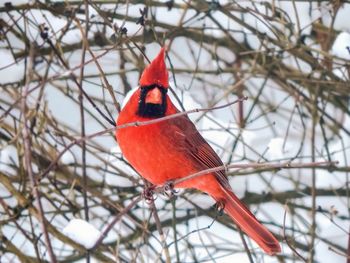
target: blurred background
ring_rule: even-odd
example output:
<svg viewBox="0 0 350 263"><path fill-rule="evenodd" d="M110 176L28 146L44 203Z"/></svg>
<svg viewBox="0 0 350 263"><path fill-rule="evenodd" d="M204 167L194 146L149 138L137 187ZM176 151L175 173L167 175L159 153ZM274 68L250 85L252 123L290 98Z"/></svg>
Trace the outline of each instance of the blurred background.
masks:
<svg viewBox="0 0 350 263"><path fill-rule="evenodd" d="M350 1L295 0L277 1L128 1L109 0L56 1L1 1L0 11L0 262L305 262L350 262L349 215L350 110L349 106L350 40ZM263 224L267 226L281 242L283 252L276 256L265 255L253 241L243 235L226 215L219 215L208 196L193 190L181 190L173 197L155 194L155 209L143 199L129 209L124 208L143 193L144 183L123 157L114 136L113 125L126 94L136 86L143 69L165 44L168 50L166 62L171 82L171 95L180 110L211 109L247 95L248 100L223 108L188 115L201 133L221 157L224 163L239 164L269 163L263 167L229 169L228 174L232 188ZM72 219L83 219L100 231L113 226L101 244L96 247L79 242L66 227ZM305 164L303 168L279 169L271 164L288 163ZM110 224L118 214L121 219L114 225ZM160 218L161 230L155 219L155 213Z"/></svg>

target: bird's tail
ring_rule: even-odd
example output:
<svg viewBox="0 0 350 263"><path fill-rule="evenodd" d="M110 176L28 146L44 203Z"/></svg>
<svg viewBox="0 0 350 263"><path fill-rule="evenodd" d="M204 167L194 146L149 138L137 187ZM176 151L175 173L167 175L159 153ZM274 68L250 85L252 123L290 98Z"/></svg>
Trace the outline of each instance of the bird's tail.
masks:
<svg viewBox="0 0 350 263"><path fill-rule="evenodd" d="M280 245L278 241L267 228L260 223L256 218L231 190L232 189L226 189L222 187L224 193L224 197L216 198L214 195L214 199L218 202L222 202L224 206L224 210L241 229L261 247L264 251L270 255L273 255L281 251Z"/></svg>

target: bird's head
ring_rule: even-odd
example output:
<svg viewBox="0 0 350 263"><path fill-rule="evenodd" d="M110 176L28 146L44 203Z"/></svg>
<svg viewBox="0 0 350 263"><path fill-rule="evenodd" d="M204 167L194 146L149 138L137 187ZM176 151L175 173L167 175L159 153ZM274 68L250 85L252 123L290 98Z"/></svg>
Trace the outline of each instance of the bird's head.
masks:
<svg viewBox="0 0 350 263"><path fill-rule="evenodd" d="M165 63L165 48L163 47L160 51L156 58L145 68L142 74L139 82L140 86L140 95L137 114L140 116L153 118L162 117L165 115L167 104L167 91L169 87L168 74Z"/></svg>

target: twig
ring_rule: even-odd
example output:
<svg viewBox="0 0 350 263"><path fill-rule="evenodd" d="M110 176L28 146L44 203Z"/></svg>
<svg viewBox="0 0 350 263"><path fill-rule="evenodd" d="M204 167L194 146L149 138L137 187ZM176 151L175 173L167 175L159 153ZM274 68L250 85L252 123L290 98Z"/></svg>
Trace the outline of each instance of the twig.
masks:
<svg viewBox="0 0 350 263"><path fill-rule="evenodd" d="M322 167L326 166L327 167L331 167L337 164L337 162L333 162L323 161L325 162L321 162L301 163L303 164L297 163L292 163L288 162L282 163L263 163L241 164L229 164L207 169L187 176L179 179L177 179L172 182L175 186L183 182L194 178L200 176L208 174L226 170L232 168L246 169L253 168L253 169L258 168L282 169L308 168Z"/></svg>
<svg viewBox="0 0 350 263"><path fill-rule="evenodd" d="M243 168L252 168L266 166L270 164L263 164L257 163L259 164L235 164L208 169L185 177L177 180L173 181L174 185L178 184L186 180L192 179L195 177L215 172L229 168L233 167L238 168L236 167ZM101 236L92 249L96 248L100 244L104 238L112 228L116 222L118 222L124 214L125 214L137 203L142 199L142 196L138 196L134 201L129 204L126 208L122 210L106 228ZM300 164L293 164L289 163L279 164L271 164L271 167L277 168L297 168L308 167L312 166L313 167L320 165L320 166L334 164L329 162L314 162L316 163ZM158 193L163 191L165 189L161 186L160 186L156 188L155 187L154 192Z"/></svg>
<svg viewBox="0 0 350 263"><path fill-rule="evenodd" d="M69 75L76 84L81 91L84 96L86 97L89 102L98 112L103 118L113 126L116 126L115 121L110 119L103 113L86 92L82 87L78 81L76 76L75 76L73 72L71 72L70 75ZM41 27L41 35L43 39L43 40L47 42L51 48L55 53L59 60L65 68L69 71L71 70L55 46L52 42L50 38L48 38L47 34ZM94 59L96 59L95 56Z"/></svg>
<svg viewBox="0 0 350 263"><path fill-rule="evenodd" d="M81 142L82 165L83 189L84 216L86 221L89 222L89 211L87 191L87 181L86 158L86 141ZM81 137L84 138L85 136L85 123L84 104L83 87L84 71L85 67L81 67L79 80L78 81L80 87L79 92L79 106L80 110L81 132ZM82 43L82 47L81 64L84 65L86 56L86 50L88 47L88 42L87 40L89 28L89 9L88 2L85 0L84 4L86 11L85 15L86 23L85 32L81 30L82 39L83 39ZM86 263L90 263L90 252L88 251L86 255Z"/></svg>
<svg viewBox="0 0 350 263"><path fill-rule="evenodd" d="M169 243L168 246L169 247L179 242L180 241L185 239L192 234L196 233L200 231L206 230L211 228L216 221L217 221L218 215L216 215L209 225L206 226L201 228L195 229L189 232L185 235L178 239L174 240L174 241Z"/></svg>
<svg viewBox="0 0 350 263"><path fill-rule="evenodd" d="M252 257L252 255L250 251L247 243L242 230L236 225L237 228L241 239L246 253L248 257L250 263L254 263L254 261Z"/></svg>
<svg viewBox="0 0 350 263"><path fill-rule="evenodd" d="M314 250L316 235L316 169L314 168L312 169L311 186L311 196L312 204L311 215L310 238L309 263L313 263L314 262L315 250ZM314 94L313 102L314 106L312 109L312 118L311 143L311 158L312 162L314 162L316 157L315 158L316 146L316 126L318 122L318 110L317 112L318 97L319 89L317 86L317 91L315 95Z"/></svg>
<svg viewBox="0 0 350 263"><path fill-rule="evenodd" d="M172 208L172 227L174 234L174 240L176 240L178 239L177 234L177 230L176 225L177 227L176 216L176 198L172 198L171 200ZM178 243L179 242L175 242L175 247L176 259L176 263L180 263L180 255Z"/></svg>
<svg viewBox="0 0 350 263"><path fill-rule="evenodd" d="M86 188L87 184L86 160L86 142L84 139L81 143L82 157L82 173L84 188L83 196L84 202L84 213L86 221L89 221L89 212L87 196ZM85 123L84 104L83 87L84 71L85 67L81 67L80 71L79 84L80 87L79 92L79 109L80 107L81 137L84 138L85 136ZM86 22L86 28L85 32L86 33L82 32L82 36L83 40L82 43L82 47L81 64L84 65L85 61L87 45L86 42L87 34L89 27L89 18L88 5L86 0L85 5L86 12L85 16ZM89 256L87 261L90 261Z"/></svg>
<svg viewBox="0 0 350 263"><path fill-rule="evenodd" d="M147 121L139 121L128 123L122 125L116 126L116 129L121 129L134 126L142 126L154 124L160 122L169 120L183 116L194 113L202 112L206 112L225 108L226 107L230 106L237 103L237 102L248 99L249 98L245 97L223 105L218 106L209 108L203 108L199 109L199 108L187 111L177 113L163 117Z"/></svg>
<svg viewBox="0 0 350 263"><path fill-rule="evenodd" d="M29 63L28 67L27 80L25 87L23 88L21 108L22 108L22 121L23 125L22 132L24 143L24 159L25 163L24 166L30 180L33 193L37 204L37 208L39 212L39 216L41 226L44 236L50 259L51 263L57 263L56 259L51 243L48 231L45 224L45 214L42 206L39 187L38 182L34 176L32 165L32 156L31 151L32 147L31 140L27 118L27 108L26 101L28 94L29 87L29 83L31 82L33 71L34 49L31 44L30 49Z"/></svg>
<svg viewBox="0 0 350 263"><path fill-rule="evenodd" d="M349 254L345 254L341 252L330 246L331 247L328 247L329 250L337 254L346 258L347 260L348 263L350 259L350 255Z"/></svg>
<svg viewBox="0 0 350 263"><path fill-rule="evenodd" d="M348 239L348 243L347 252L347 256L348 260L347 258L347 263L350 263L350 232L349 230Z"/></svg>
<svg viewBox="0 0 350 263"><path fill-rule="evenodd" d="M120 211L118 215L114 217L114 218L107 226L103 231L99 238L94 245L90 250L91 251L95 250L102 242L109 232L118 221L127 213L139 202L142 200L142 196L140 195L135 199L121 211Z"/></svg>
<svg viewBox="0 0 350 263"><path fill-rule="evenodd" d="M104 84L104 86L108 91L113 101L113 103L118 112L120 111L120 106L116 99L112 86L108 81L100 64L97 59L97 58L90 48L89 43L87 39L88 28L84 29L86 30L84 31L78 19L76 19L78 18L74 19L77 24L79 29L80 29L82 35L84 36L83 41L84 48L83 51L87 50L92 57L93 60L99 71L99 72ZM85 1L87 8L89 0ZM86 12L86 18L87 16L88 18L88 12ZM82 64L84 64L84 61L82 61ZM79 84L82 86L82 83Z"/></svg>
<svg viewBox="0 0 350 263"><path fill-rule="evenodd" d="M155 222L156 224L157 230L160 236L160 240L162 244L163 249L165 254L166 261L167 263L171 263L171 260L169 250L167 245L166 240L163 229L162 230L161 222L158 215L157 209L154 203L154 201L153 199L150 203L150 204Z"/></svg>
<svg viewBox="0 0 350 263"><path fill-rule="evenodd" d="M160 118L147 121L140 121L128 123L121 125L99 132L83 137L84 138L75 139L62 150L58 155L55 160L53 160L47 168L42 172L40 176L39 175L40 180L46 176L56 164L58 161L63 155L68 150L75 145L87 140L88 140L97 136L99 136L112 131L115 129L123 129L128 127L141 126L149 125L168 120L180 117L188 114L195 113L202 111L208 111L220 109L227 107L236 103L239 101L246 100L247 98L248 97L244 97L223 105L211 108L195 109L183 112L181 112Z"/></svg>
<svg viewBox="0 0 350 263"><path fill-rule="evenodd" d="M304 257L300 255L296 249L290 244L288 238L287 238L285 229L286 217L288 207L286 203L285 205L285 209L283 221L283 237L286 242L288 246L292 251L293 253L299 257L302 261L307 262L307 261Z"/></svg>

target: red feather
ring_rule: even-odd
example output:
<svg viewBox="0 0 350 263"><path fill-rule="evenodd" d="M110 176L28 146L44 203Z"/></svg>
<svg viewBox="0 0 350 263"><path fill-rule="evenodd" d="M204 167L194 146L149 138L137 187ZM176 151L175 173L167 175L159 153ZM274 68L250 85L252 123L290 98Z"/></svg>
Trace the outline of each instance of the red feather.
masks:
<svg viewBox="0 0 350 263"><path fill-rule="evenodd" d="M142 86L148 86L153 84L157 84L162 86L166 89L169 85L168 80L168 71L167 71L164 59L165 53L165 48L162 48L157 56L152 62L152 63L145 68L142 74L139 82L141 87Z"/></svg>
<svg viewBox="0 0 350 263"><path fill-rule="evenodd" d="M116 138L125 157L141 176L153 184L162 185L169 181L187 176L206 169L224 165L220 158L200 134L187 115L145 126L135 126L116 130ZM224 203L224 210L236 223L249 236L267 253L272 255L281 251L277 240L255 217L241 201L234 195L224 171L205 175L181 182L175 186L181 188L194 188L202 191L210 195L218 202ZM145 69L140 81L141 86L156 84L168 88L168 77L165 66L164 57L164 48L152 63ZM141 92L139 88L132 96L121 112L117 120L117 125L138 121L145 121L153 119L138 116L137 111ZM179 112L167 95L165 116Z"/></svg>

